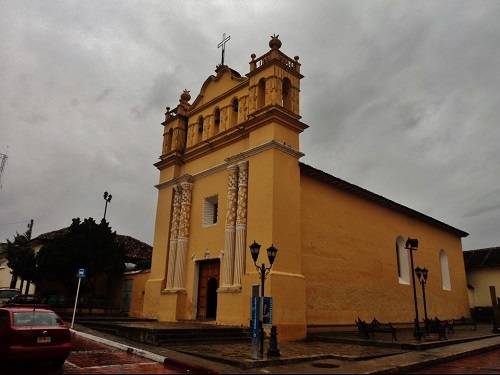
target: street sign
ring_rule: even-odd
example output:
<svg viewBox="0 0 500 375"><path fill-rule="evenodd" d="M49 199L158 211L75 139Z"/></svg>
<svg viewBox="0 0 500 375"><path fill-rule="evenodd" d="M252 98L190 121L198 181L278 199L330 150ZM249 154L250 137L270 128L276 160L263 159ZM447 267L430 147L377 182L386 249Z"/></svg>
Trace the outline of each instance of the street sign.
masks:
<svg viewBox="0 0 500 375"><path fill-rule="evenodd" d="M273 304L272 297L263 297L263 326L267 328L272 326L272 316Z"/></svg>
<svg viewBox="0 0 500 375"><path fill-rule="evenodd" d="M257 336L258 334L259 329L260 311L260 297L256 296L252 297L251 298L251 329L252 337Z"/></svg>
<svg viewBox="0 0 500 375"><path fill-rule="evenodd" d="M77 278L82 279L80 278L85 278L86 276L86 269L80 268L82 269L78 269Z"/></svg>

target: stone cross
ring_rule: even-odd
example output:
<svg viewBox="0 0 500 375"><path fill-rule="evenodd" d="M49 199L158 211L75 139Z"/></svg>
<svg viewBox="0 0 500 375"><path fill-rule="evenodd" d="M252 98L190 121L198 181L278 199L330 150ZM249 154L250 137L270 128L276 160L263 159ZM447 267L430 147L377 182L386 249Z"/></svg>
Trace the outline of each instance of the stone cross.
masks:
<svg viewBox="0 0 500 375"><path fill-rule="evenodd" d="M227 38L225 33L223 33L222 40L218 45L218 48L221 48L222 46L222 58L221 65L224 65L225 46L225 44L230 40L230 36L227 36Z"/></svg>

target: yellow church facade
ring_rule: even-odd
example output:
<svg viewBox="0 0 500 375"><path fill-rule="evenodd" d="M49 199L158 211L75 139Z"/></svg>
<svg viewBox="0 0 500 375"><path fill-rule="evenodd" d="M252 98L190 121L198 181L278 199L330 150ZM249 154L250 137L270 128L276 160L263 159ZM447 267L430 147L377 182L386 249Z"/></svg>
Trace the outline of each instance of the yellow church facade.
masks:
<svg viewBox="0 0 500 375"><path fill-rule="evenodd" d="M268 263L265 249L273 244L279 250L272 269L266 280L266 295L273 297L273 321L283 339L304 338L308 327L326 325L352 325L358 317L396 323L410 322L415 318L408 252L403 246L408 237L419 239L419 249L414 254L415 264L430 269L427 296L429 316L445 319L468 315L469 310L461 241L467 233L300 162L300 134L309 127L300 120L300 97L301 65L297 56L292 59L280 51L281 41L272 36L269 51L258 58L252 54L248 73L244 76L224 65L218 65L215 76L209 76L193 102L188 91L184 91L176 108L166 110L162 154L156 165L160 173L151 274L145 288L143 315L165 321L211 320L224 325L249 325L250 297L260 281L248 247L255 240L263 246L257 264Z"/></svg>

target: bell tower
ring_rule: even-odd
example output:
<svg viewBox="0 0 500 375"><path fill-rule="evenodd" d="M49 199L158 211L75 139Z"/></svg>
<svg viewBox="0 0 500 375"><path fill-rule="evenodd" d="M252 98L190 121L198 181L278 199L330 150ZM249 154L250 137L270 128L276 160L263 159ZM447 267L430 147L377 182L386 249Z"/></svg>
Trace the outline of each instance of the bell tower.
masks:
<svg viewBox="0 0 500 375"><path fill-rule="evenodd" d="M299 57L296 56L292 59L280 51L282 44L278 35L272 35L269 44L271 50L258 58L253 54L251 55L250 68L250 72L246 75L249 79L249 94L250 92L249 111L250 114L255 114L260 112L271 106L279 106L286 110L290 114L300 118L299 94L300 92L300 81L303 77L300 73L300 68Z"/></svg>

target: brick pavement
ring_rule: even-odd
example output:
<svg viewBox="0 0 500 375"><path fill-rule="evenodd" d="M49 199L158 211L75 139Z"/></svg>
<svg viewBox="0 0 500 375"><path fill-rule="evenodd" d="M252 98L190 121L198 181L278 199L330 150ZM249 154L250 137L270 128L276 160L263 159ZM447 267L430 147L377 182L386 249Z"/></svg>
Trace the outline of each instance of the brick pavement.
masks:
<svg viewBox="0 0 500 375"><path fill-rule="evenodd" d="M72 374L89 373L97 374L136 373L169 374L182 373L182 369L170 368L166 367L162 364L150 360L142 357L115 349L99 343L94 342L84 338L73 335L72 341L75 349L68 358L64 366L64 373Z"/></svg>
<svg viewBox="0 0 500 375"><path fill-rule="evenodd" d="M14 364L0 367L0 373L19 374L45 374L49 375L56 374L134 374L140 373L157 374L173 374L186 373L182 368L170 366L166 366L160 363L129 353L74 335L72 335L72 341L74 348L64 365L63 369L55 369L47 362Z"/></svg>
<svg viewBox="0 0 500 375"><path fill-rule="evenodd" d="M492 374L496 374L500 373L500 349L450 361L439 365L426 368L413 373L418 374Z"/></svg>

